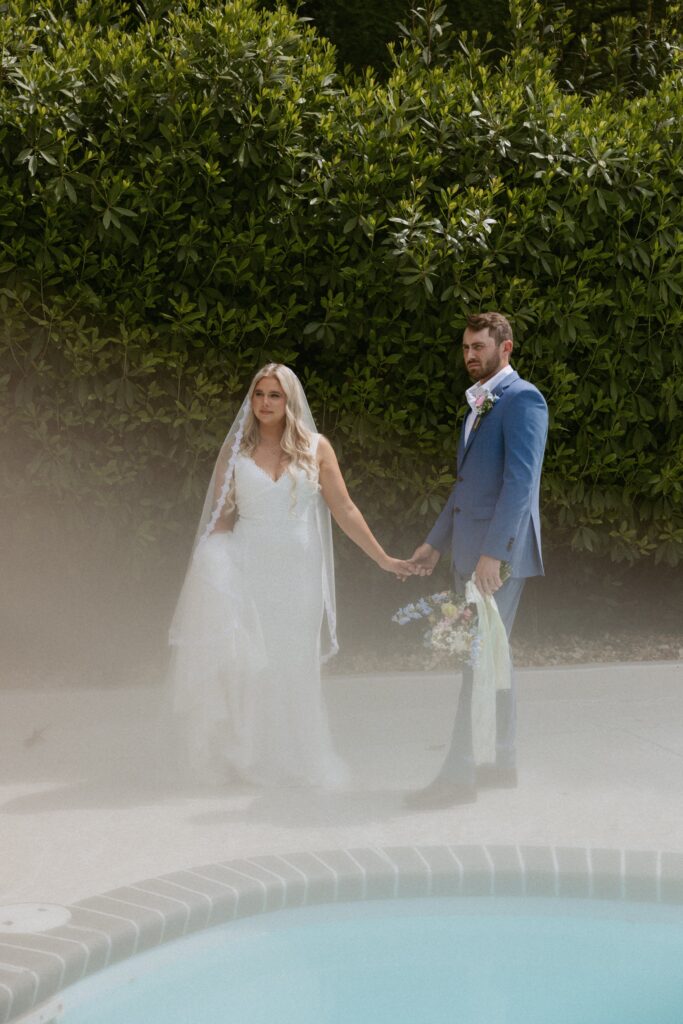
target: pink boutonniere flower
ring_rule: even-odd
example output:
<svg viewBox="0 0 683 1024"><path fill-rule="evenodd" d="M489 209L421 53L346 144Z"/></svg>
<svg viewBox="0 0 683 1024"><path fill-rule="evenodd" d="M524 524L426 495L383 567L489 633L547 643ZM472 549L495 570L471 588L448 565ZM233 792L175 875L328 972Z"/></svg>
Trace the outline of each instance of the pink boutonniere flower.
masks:
<svg viewBox="0 0 683 1024"><path fill-rule="evenodd" d="M491 394L480 394L475 401L475 408L476 418L474 423L472 429L476 430L481 420L493 407L500 397L499 395Z"/></svg>

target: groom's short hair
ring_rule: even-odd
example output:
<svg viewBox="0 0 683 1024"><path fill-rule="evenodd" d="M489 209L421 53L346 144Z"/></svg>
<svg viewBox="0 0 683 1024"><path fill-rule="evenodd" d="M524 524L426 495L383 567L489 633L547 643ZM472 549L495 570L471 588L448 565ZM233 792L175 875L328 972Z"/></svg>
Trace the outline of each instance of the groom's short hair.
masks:
<svg viewBox="0 0 683 1024"><path fill-rule="evenodd" d="M505 340L513 340L513 335L510 323L506 317L497 312L486 312L482 313L469 315L467 318L467 327L474 331L487 330L498 346Z"/></svg>

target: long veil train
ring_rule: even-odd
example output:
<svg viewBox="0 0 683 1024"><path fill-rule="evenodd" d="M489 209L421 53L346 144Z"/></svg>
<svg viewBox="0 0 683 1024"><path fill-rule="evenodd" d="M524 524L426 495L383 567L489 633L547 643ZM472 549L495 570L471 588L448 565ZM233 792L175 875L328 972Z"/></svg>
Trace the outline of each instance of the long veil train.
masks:
<svg viewBox="0 0 683 1024"><path fill-rule="evenodd" d="M181 717L190 770L195 777L220 782L231 767L243 778L265 785L342 785L347 774L332 749L321 695L320 664L337 651L331 517L315 479L310 479L301 467L292 467L275 482L240 449L250 403L247 396L220 450L205 499L191 559L168 636L173 649L171 671L174 711ZM229 495L237 501L238 517L232 533L213 530ZM319 437L300 383L295 379L313 454Z"/></svg>

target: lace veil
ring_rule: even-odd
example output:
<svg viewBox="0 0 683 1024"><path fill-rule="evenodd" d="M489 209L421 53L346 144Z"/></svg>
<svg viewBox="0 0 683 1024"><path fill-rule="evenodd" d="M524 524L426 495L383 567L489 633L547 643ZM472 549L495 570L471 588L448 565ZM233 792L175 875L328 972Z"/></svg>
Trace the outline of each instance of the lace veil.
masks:
<svg viewBox="0 0 683 1024"><path fill-rule="evenodd" d="M195 537L191 558L169 632L169 642L174 646L182 632L185 602L184 596L197 552L210 536L229 498L234 491L235 466L242 445L247 417L250 410L252 393L256 384L265 374L260 370L253 381L220 449L208 487ZM331 515L320 491L316 501L316 521L322 549L322 585L324 609L324 620L321 641L321 660L325 662L339 651L336 633L336 606ZM282 368L287 370L290 381L296 389L300 408L300 422L312 436L317 433L316 425L301 382L289 368Z"/></svg>

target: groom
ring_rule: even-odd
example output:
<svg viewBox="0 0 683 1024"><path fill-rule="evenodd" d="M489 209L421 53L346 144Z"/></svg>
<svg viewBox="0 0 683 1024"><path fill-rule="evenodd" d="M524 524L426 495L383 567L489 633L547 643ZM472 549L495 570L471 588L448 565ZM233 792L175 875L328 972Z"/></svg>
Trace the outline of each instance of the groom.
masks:
<svg viewBox="0 0 683 1024"><path fill-rule="evenodd" d="M500 313L488 312L468 317L462 345L465 364L473 385L466 392L468 407L460 434L457 457L456 482L446 504L425 542L416 549L412 560L416 573L429 576L442 554L450 552L456 591L461 594L473 572L480 592L494 596L509 638L526 578L543 574L539 512L539 488L548 421L547 407L543 396L532 384L520 378L510 365L514 337L508 320ZM430 786L407 795L406 805L416 808L440 807L476 801L477 786L515 787L517 783L515 756L515 688L498 691L496 701L496 763L476 767L473 756L471 713L473 671L466 665L450 743L442 767ZM511 576L501 582L501 562L511 565Z"/></svg>

